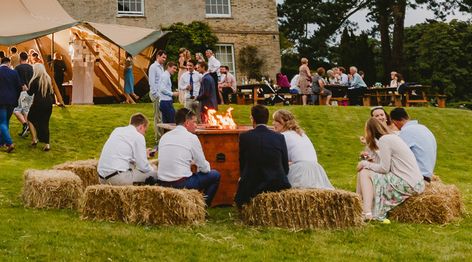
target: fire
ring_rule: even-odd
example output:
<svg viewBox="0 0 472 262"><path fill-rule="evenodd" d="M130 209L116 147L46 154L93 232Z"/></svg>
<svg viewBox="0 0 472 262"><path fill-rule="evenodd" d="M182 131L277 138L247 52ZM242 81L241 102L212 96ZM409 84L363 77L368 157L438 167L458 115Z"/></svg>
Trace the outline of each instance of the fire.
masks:
<svg viewBox="0 0 472 262"><path fill-rule="evenodd" d="M208 125L212 127L216 127L219 129L234 129L238 128L234 121L231 113L234 109L232 107L228 108L225 115L219 114L217 114L217 111L213 109L209 109L207 112L208 120Z"/></svg>

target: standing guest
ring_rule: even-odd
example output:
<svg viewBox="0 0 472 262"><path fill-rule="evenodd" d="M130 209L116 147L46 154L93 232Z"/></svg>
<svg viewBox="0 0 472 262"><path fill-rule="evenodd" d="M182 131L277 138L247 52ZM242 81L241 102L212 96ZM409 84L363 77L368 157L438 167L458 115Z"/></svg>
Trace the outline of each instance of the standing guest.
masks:
<svg viewBox="0 0 472 262"><path fill-rule="evenodd" d="M276 74L276 82L277 86L281 89L279 89L281 93L289 93L291 85L286 75L280 72Z"/></svg>
<svg viewBox="0 0 472 262"><path fill-rule="evenodd" d="M136 101L140 97L136 95L134 91L134 82L133 67L134 63L133 62L133 58L131 54L127 53L126 56L124 71L124 83L125 81L124 89L125 93L126 103L131 104L135 104L135 100L134 102L133 97Z"/></svg>
<svg viewBox="0 0 472 262"><path fill-rule="evenodd" d="M178 69L178 74L177 81L180 81L181 77L187 70L186 66L187 62L191 59L191 55L190 51L185 48L180 48L179 51L179 55L178 64L179 62ZM181 104L185 104L186 94L187 93L179 88L179 101Z"/></svg>
<svg viewBox="0 0 472 262"><path fill-rule="evenodd" d="M27 135L29 130L28 121L27 123L27 118L31 105L33 101L33 97L27 93L29 83L33 75L33 68L28 62L28 56L26 52L21 52L19 56L20 56L20 64L15 67L15 71L18 73L22 87L22 91L20 97L18 101L18 105L13 112L18 120L22 125L22 131L18 134L23 137Z"/></svg>
<svg viewBox="0 0 472 262"><path fill-rule="evenodd" d="M206 61L204 57L203 54L198 52L198 53L195 54L195 59L197 63L203 62L207 62Z"/></svg>
<svg viewBox="0 0 472 262"><path fill-rule="evenodd" d="M216 88L216 83L213 78L208 71L207 65L205 62L197 63L197 71L204 76L202 76L201 84L199 94L196 99L200 103L200 107L202 123L207 123L208 119L207 118L207 113L208 109L218 110L218 106L216 94L215 92Z"/></svg>
<svg viewBox="0 0 472 262"><path fill-rule="evenodd" d="M362 98L367 86L361 76L357 73L357 69L355 66L351 66L350 69L350 74L351 80L348 88L347 95L348 96L350 105L362 105Z"/></svg>
<svg viewBox="0 0 472 262"><path fill-rule="evenodd" d="M52 112L52 106L55 102L54 93L52 86L51 79L47 73L44 64L33 64L33 76L29 83L28 95L34 95L33 102L31 106L28 118L29 125L32 136L32 145L36 146L38 142L44 143L43 151L50 151L50 140L49 123Z"/></svg>
<svg viewBox="0 0 472 262"><path fill-rule="evenodd" d="M10 63L12 68L14 68L18 65L20 64L20 58L17 52L17 48L15 47L11 47L10 50L10 58L11 62Z"/></svg>
<svg viewBox="0 0 472 262"><path fill-rule="evenodd" d="M317 69L317 74L313 77L312 86L313 93L315 97L314 102L315 105L316 100L319 99L319 96L326 96L326 100L325 104L329 106L332 95L332 92L328 89L325 88L326 83L327 85L325 78L324 80L325 70L322 66Z"/></svg>
<svg viewBox="0 0 472 262"><path fill-rule="evenodd" d="M219 70L221 65L220 61L216 59L212 50L208 49L209 50L206 50L205 54L208 59L208 73L209 71L211 77L213 78L215 83L218 83L218 78ZM216 88L214 91L217 99L217 103L220 104L222 103L220 96L218 95L218 91Z"/></svg>
<svg viewBox="0 0 472 262"><path fill-rule="evenodd" d="M230 98L231 94L235 94L237 90L237 85L235 77L229 72L229 67L227 66L220 66L220 80L218 84L218 89L222 97L225 104L229 104L231 99Z"/></svg>
<svg viewBox="0 0 472 262"><path fill-rule="evenodd" d="M314 147L310 140L298 124L294 116L290 111L284 110L277 110L273 115L273 126L275 131L284 135L287 146L289 166L288 181L293 188L311 188L334 189L330 182L324 169L317 161L317 155Z"/></svg>
<svg viewBox="0 0 472 262"><path fill-rule="evenodd" d="M273 192L287 189L291 187L287 177L289 171L287 147L284 136L271 130L266 126L269 118L269 111L264 105L256 105L251 108L251 118L254 129L240 135L239 144L240 178L235 199L236 204L240 208L245 204L250 202L250 200L259 194L265 192Z"/></svg>
<svg viewBox="0 0 472 262"><path fill-rule="evenodd" d="M185 102L184 104L185 108L192 110L196 114L198 123L201 123L201 119L200 112L201 111L199 103L196 99L198 96L201 84L202 76L199 72L195 71L196 61L194 60L189 60L186 65L187 71L181 77L179 81L179 89L185 91Z"/></svg>
<svg viewBox="0 0 472 262"><path fill-rule="evenodd" d="M361 195L363 202L363 215L366 220L375 219L383 220L389 211L403 202L409 197L423 192L425 187L421 174L414 156L412 152L399 136L390 133L386 126L374 118L370 118L366 123L365 134L367 145L372 151L378 150L379 154L379 164L365 160L360 161L357 167L359 178Z"/></svg>
<svg viewBox="0 0 472 262"><path fill-rule="evenodd" d="M175 110L173 106L173 96L178 96L180 92L172 92L172 82L171 77L177 70L177 65L173 62L168 62L166 66L166 71L161 75L158 90L159 90L160 104L159 108L162 113L162 123L175 123Z"/></svg>
<svg viewBox="0 0 472 262"><path fill-rule="evenodd" d="M164 71L164 63L166 62L167 56L166 52L163 50L158 50L156 54L155 61L149 68L149 77L148 79L150 88L149 95L150 98L153 103L154 113L154 125L155 145L155 149L157 149L158 143L161 137L164 133L164 129L157 127L157 124L161 123L162 114L159 108L160 104L159 93L158 88L160 81L161 75Z"/></svg>
<svg viewBox="0 0 472 262"><path fill-rule="evenodd" d="M31 57L32 57L32 64L36 64L40 63L42 64L44 63L42 59L40 58L38 53L34 52Z"/></svg>
<svg viewBox="0 0 472 262"><path fill-rule="evenodd" d="M9 153L13 151L15 147L10 134L9 127L9 122L14 109L17 105L21 90L22 90L22 85L18 73L14 70L10 69L10 60L7 56L0 59L0 127L0 147L7 146L6 152Z"/></svg>
<svg viewBox="0 0 472 262"><path fill-rule="evenodd" d="M176 128L164 134L159 143L159 147L158 184L165 187L184 188L202 190L204 193L207 206L210 206L218 188L220 179L220 175L216 170L212 170L209 163L206 159L200 142L197 136L194 134L197 126L194 112L186 108L180 108L176 114ZM197 172L192 172L192 166L196 166Z"/></svg>
<svg viewBox="0 0 472 262"><path fill-rule="evenodd" d="M157 178L157 171L152 167L147 159L149 155L150 149L146 149L145 134L149 125L148 119L142 113L137 113L132 115L128 126L115 128L106 142L102 150L98 164L97 169L99 176L100 184L123 185L132 185L136 182L140 183L144 182L149 177Z"/></svg>
<svg viewBox="0 0 472 262"><path fill-rule="evenodd" d="M302 96L302 105L306 105L307 103L307 97L312 94L312 91L310 87L311 85L311 75L310 70L308 66L308 59L306 58L302 58L301 61L301 65L299 68L299 74L298 87L300 88Z"/></svg>
<svg viewBox="0 0 472 262"><path fill-rule="evenodd" d="M409 146L415 157L423 177L425 181L430 182L433 174L437 155L437 145L436 140L433 134L426 126L419 124L417 120L410 120L409 116L404 108L396 108L391 111L391 119L395 126L400 130L399 137Z"/></svg>
<svg viewBox="0 0 472 262"><path fill-rule="evenodd" d="M62 58L61 54L57 52L55 52L53 56L53 63L54 79L57 86L63 99L64 104L68 104L69 103L69 99L66 93L65 87L62 85L64 81L64 74L66 73L67 69L66 65Z"/></svg>

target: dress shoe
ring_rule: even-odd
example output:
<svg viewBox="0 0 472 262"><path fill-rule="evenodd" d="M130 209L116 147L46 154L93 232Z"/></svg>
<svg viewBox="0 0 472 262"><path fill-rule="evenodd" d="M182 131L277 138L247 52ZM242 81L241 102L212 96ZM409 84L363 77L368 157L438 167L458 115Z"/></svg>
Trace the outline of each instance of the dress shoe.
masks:
<svg viewBox="0 0 472 262"><path fill-rule="evenodd" d="M9 144L11 145L7 145L6 153L7 151L7 153L11 153L15 148L15 145L13 144Z"/></svg>
<svg viewBox="0 0 472 262"><path fill-rule="evenodd" d="M43 147L43 151L50 151L50 146L51 145L47 144Z"/></svg>

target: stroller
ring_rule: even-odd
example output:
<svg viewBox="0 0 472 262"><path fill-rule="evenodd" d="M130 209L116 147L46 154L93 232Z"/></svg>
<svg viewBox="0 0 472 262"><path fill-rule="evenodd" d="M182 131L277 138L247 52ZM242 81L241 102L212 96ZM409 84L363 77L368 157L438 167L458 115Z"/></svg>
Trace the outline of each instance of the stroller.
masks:
<svg viewBox="0 0 472 262"><path fill-rule="evenodd" d="M278 103L282 103L285 105L290 105L289 101L285 99L282 95L278 94L276 90L270 84L267 80L264 80L264 85L261 86L258 91L258 96L261 97L263 96L265 98L264 101L266 105L274 105Z"/></svg>

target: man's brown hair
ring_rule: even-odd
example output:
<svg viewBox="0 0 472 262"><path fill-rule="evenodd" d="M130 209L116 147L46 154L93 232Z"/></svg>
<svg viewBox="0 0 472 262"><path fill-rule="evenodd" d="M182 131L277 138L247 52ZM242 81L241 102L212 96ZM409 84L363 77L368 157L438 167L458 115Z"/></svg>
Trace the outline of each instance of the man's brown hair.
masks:
<svg viewBox="0 0 472 262"><path fill-rule="evenodd" d="M146 126L148 126L149 122L147 118L141 113L136 113L132 115L130 119L130 125L137 127L143 124Z"/></svg>

